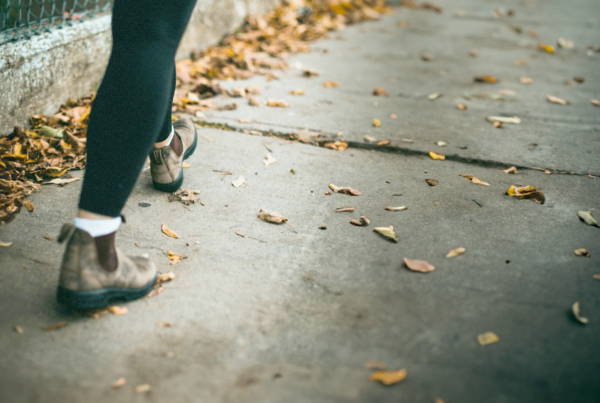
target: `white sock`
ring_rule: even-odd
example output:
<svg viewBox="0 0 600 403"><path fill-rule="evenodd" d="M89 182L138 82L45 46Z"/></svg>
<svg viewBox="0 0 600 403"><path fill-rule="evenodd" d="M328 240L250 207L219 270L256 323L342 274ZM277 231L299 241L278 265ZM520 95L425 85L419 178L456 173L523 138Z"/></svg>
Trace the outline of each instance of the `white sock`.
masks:
<svg viewBox="0 0 600 403"><path fill-rule="evenodd" d="M174 128L172 125L171 130L169 137L166 139L167 143L162 147L170 146L171 142L172 142L174 135Z"/></svg>
<svg viewBox="0 0 600 403"><path fill-rule="evenodd" d="M95 220L75 217L74 221L74 225L76 229L77 228L87 232L93 237L97 237L107 235L114 232L118 230L122 221L120 216L114 218L102 220Z"/></svg>

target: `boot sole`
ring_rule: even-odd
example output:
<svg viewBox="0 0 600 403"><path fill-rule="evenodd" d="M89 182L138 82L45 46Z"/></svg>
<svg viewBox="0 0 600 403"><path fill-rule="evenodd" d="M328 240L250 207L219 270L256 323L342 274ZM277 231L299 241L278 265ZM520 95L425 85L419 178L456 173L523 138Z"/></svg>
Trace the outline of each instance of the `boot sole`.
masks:
<svg viewBox="0 0 600 403"><path fill-rule="evenodd" d="M96 309L108 306L115 302L125 301L129 301L141 298L147 295L154 287L156 280L156 275L153 280L143 287L136 289L128 289L110 288L87 291L73 291L59 286L57 290L57 302L62 306L74 310L87 310Z"/></svg>
<svg viewBox="0 0 600 403"><path fill-rule="evenodd" d="M154 188L160 191L165 192L171 193L176 191L182 186L183 182L183 162L191 156L195 151L197 144L198 137L197 132L195 125L194 124L195 136L194 141L190 147L185 151L181 166L180 173L177 179L173 182L165 184L153 181Z"/></svg>

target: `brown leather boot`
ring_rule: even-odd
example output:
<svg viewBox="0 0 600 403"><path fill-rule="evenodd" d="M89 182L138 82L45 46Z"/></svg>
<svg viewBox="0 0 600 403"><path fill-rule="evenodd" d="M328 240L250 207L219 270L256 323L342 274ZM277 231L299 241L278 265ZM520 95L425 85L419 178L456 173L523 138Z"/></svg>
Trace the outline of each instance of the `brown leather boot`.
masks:
<svg viewBox="0 0 600 403"><path fill-rule="evenodd" d="M156 269L152 262L142 257L127 257L116 247L117 263L116 271L108 271L103 268L99 260L96 242L87 232L76 228L71 224L64 224L58 242L68 241L61 268L60 278L57 293L57 301L62 305L72 309L83 310L100 308L119 300L126 301L140 298L152 291L156 278Z"/></svg>
<svg viewBox="0 0 600 403"><path fill-rule="evenodd" d="M158 190L165 192L175 192L180 188L183 182L183 161L193 154L196 148L197 142L197 132L195 126L191 120L187 119L180 119L173 123L175 134L181 140L183 152L178 155L170 145L162 148L156 148L151 151L150 158L151 173L153 181L154 187Z"/></svg>

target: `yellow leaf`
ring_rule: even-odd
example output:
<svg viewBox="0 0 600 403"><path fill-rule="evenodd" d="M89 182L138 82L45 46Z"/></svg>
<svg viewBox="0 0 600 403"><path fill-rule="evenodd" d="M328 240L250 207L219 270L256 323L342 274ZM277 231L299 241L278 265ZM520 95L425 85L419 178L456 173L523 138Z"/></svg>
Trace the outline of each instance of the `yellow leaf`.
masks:
<svg viewBox="0 0 600 403"><path fill-rule="evenodd" d="M545 196L536 187L532 186L522 186L512 185L507 191L507 195L517 197L521 199L533 199L536 203L540 204L544 204L545 200Z"/></svg>
<svg viewBox="0 0 600 403"><path fill-rule="evenodd" d="M48 176L56 178L61 176L65 174L68 170L68 168L66 169L61 170L57 168L49 168L46 172L46 173Z"/></svg>
<svg viewBox="0 0 600 403"><path fill-rule="evenodd" d="M348 143L347 143L343 141L337 141L335 142L329 142L324 144L323 147L333 149L339 151L343 151L348 147Z"/></svg>
<svg viewBox="0 0 600 403"><path fill-rule="evenodd" d="M64 327L68 325L68 323L66 322L59 322L52 325L43 328L43 330L48 331L54 331Z"/></svg>
<svg viewBox="0 0 600 403"><path fill-rule="evenodd" d="M445 160L446 157L443 155L433 152L429 152L430 157L435 160Z"/></svg>
<svg viewBox="0 0 600 403"><path fill-rule="evenodd" d="M157 277L157 281L155 281L159 284L164 282L168 282L174 280L176 277L172 270L169 270L169 272L164 274L159 274Z"/></svg>
<svg viewBox="0 0 600 403"><path fill-rule="evenodd" d="M547 44L541 43L537 45L537 48L540 50L545 51L551 54L554 54L555 50L553 46Z"/></svg>
<svg viewBox="0 0 600 403"><path fill-rule="evenodd" d="M328 88L334 88L339 86L339 83L336 81L328 81L323 83L323 87Z"/></svg>
<svg viewBox="0 0 600 403"><path fill-rule="evenodd" d="M461 255L461 254L465 253L466 249L463 247L459 247L461 248L456 248L450 251L446 256L446 258L450 258Z"/></svg>
<svg viewBox="0 0 600 403"><path fill-rule="evenodd" d="M187 164L189 163L183 162L182 167L184 169L191 167L191 165Z"/></svg>
<svg viewBox="0 0 600 403"><path fill-rule="evenodd" d="M292 95L300 96L305 94L305 90L303 89L295 89L289 92Z"/></svg>
<svg viewBox="0 0 600 403"><path fill-rule="evenodd" d="M107 308L109 309L108 310L115 315L124 315L128 313L128 308L124 307L116 306L111 306Z"/></svg>
<svg viewBox="0 0 600 403"><path fill-rule="evenodd" d="M497 77L486 75L482 76L476 76L474 79L474 81L478 82L489 83L496 83L500 81L496 78Z"/></svg>
<svg viewBox="0 0 600 403"><path fill-rule="evenodd" d="M369 379L373 381L378 381L385 385L390 385L398 383L404 380L407 375L407 371L404 369L396 371L378 371L372 374Z"/></svg>
<svg viewBox="0 0 600 403"><path fill-rule="evenodd" d="M172 230L164 224L161 227L162 232L170 237L175 238L179 238L179 236Z"/></svg>
<svg viewBox="0 0 600 403"><path fill-rule="evenodd" d="M180 262L182 258L182 256L171 251L167 251L167 256L171 261L170 265L174 265Z"/></svg>
<svg viewBox="0 0 600 403"><path fill-rule="evenodd" d="M28 201L24 201L23 204L26 208L28 211L33 212L34 210L34 206L32 202L27 200Z"/></svg>
<svg viewBox="0 0 600 403"><path fill-rule="evenodd" d="M376 128L377 127L381 126L381 123L379 119L375 119L373 120L373 124Z"/></svg>
<svg viewBox="0 0 600 403"><path fill-rule="evenodd" d="M480 345L484 346L485 345L491 344L499 341L500 340L498 336L492 332L487 332L477 336L477 339Z"/></svg>

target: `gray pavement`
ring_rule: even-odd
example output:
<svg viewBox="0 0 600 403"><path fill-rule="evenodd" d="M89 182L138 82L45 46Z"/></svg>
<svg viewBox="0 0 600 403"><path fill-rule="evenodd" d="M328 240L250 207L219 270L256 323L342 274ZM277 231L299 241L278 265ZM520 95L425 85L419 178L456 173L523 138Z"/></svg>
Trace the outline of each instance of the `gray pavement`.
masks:
<svg viewBox="0 0 600 403"><path fill-rule="evenodd" d="M355 26L314 47L329 50L294 57L292 61L323 70L321 78L305 79L292 69L271 83L259 78L233 86L262 83L263 98L285 98L293 105L288 109L244 107L234 111L207 112L207 121L286 133L305 127L329 133L344 132L340 138L359 143L365 134L392 141L391 151L349 148L342 152L272 137L202 128L201 144L186 170L185 187L201 191L200 204L184 206L153 190L148 170L144 172L124 212L128 221L119 232L118 242L127 253L148 253L163 273L172 268L177 276L159 296L127 304L128 314L94 319L61 311L53 301L63 247L43 237L54 237L75 212L81 180L63 188L47 187L30 198L37 209L23 212L13 223L0 227L0 240L14 244L0 250L0 402L352 402L523 402L597 402L600 398L600 282L591 276L600 273L600 229L579 222L576 211L586 209L600 217L600 181L585 175L558 175L523 169L519 175L506 175L498 166L520 165L598 173L598 113L586 99L600 96L597 68L600 56L588 56L583 48L598 25L588 26L599 6L592 2L517 2L491 3L443 1L444 14L404 9L381 21ZM519 37L495 41L493 34L509 22L488 18L497 7L514 8L517 15L510 20L545 37L574 39L577 50L552 56L518 46ZM408 376L401 384L386 387L368 380L371 371L363 364L378 359L393 369L407 368ZM513 184L536 185L546 194L546 205L512 198L503 193ZM493 92L503 88L515 90L514 102L459 98L464 93ZM495 129L483 119L489 114L514 113L523 118L522 125ZM298 234L288 226L265 223L256 217L261 207L286 215ZM404 257L428 260L437 270L426 275L410 271L401 264ZM473 162L433 161L427 156L407 156L404 149L455 155ZM525 67L536 82L528 88L518 83L517 57L540 67ZM326 195L329 183L361 190L362 196ZM375 226L394 226L400 242L390 243L372 231ZM470 83L474 74L499 75L501 84L485 86ZM478 345L477 334L494 331L501 341L487 346ZM589 325L576 323L569 309L578 300ZM569 107L545 103L546 92L571 100ZM180 263L170 267L165 250L189 256ZM348 220L364 215L372 221L369 227L353 227ZM562 87L572 74L586 77L584 85ZM490 187L473 184L458 174L471 174L489 183ZM368 95L376 85L390 91L388 99ZM160 232L162 223L176 231L182 239L171 239ZM446 253L456 247L466 247L466 254L446 260ZM69 326L50 333L41 328L62 320ZM429 65L417 58L424 50L437 56ZM262 162L269 148L278 162L266 167ZM286 95L293 88L307 89L304 98ZM339 88L322 89L322 81L339 80ZM150 384L151 393L136 394L135 385ZM335 207L354 206L356 213L334 213ZM573 255L576 248L588 248L590 259ZM110 384L123 376L128 382L116 391ZM407 211L387 212L383 207L407 205ZM241 175L247 182L237 189L230 182ZM430 102L425 95L443 91L444 97ZM459 100L470 107L464 113L453 108ZM453 17L452 8L465 9L465 17ZM240 124L236 118L253 119L261 124ZM380 128L370 127L374 117L383 120ZM396 26L397 19L410 22L406 29ZM480 53L475 60L467 55L472 47ZM158 328L158 321L173 323L171 328ZM437 179L438 185L431 188L424 179ZM414 143L402 144L400 138L414 138ZM540 144L532 152L527 148L532 141ZM438 147L432 142L447 141L448 147ZM264 242L235 235L236 231ZM352 58L350 48L360 47ZM225 177L215 170L232 172Z"/></svg>

